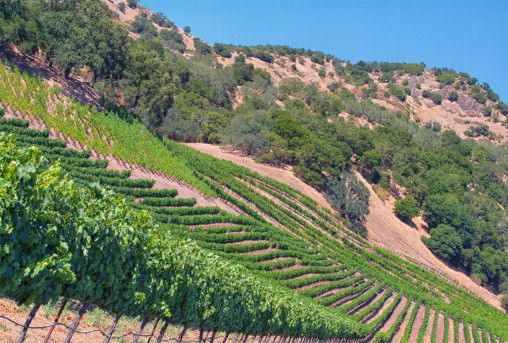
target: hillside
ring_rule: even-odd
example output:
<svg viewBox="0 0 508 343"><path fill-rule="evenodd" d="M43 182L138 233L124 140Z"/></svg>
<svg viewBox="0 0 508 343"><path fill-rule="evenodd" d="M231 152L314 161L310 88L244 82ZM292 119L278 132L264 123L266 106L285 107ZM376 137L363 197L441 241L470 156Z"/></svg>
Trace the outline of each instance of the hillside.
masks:
<svg viewBox="0 0 508 343"><path fill-rule="evenodd" d="M177 185L167 178L164 184L158 175L165 164L155 163L152 172L145 169L150 160L140 161L145 167L133 165L127 162L127 150L120 149L123 139L115 134L124 130L122 122L109 115L112 125L97 111L95 125L80 105L41 84L28 93L34 79L26 74L18 79L16 70L4 68L2 85L10 90L2 100L11 114L29 119L32 125L44 126L46 122L51 130L41 131L26 129L29 123L21 120L2 119L0 123L3 131L15 133L22 147L36 143L51 160L60 159L63 166L78 183L85 185L92 180L97 180L126 196L135 208L149 209L162 227L167 227L177 237L196 239L199 246L246 267L259 277L296 290L299 294L316 299L319 304L336 306L338 313L348 314L357 320L364 318L365 330L398 332L414 342L420 328L429 321L442 328L448 327L447 334L463 332L458 323L472 323L474 327L487 327L503 336L503 326L495 324L504 320L505 315L439 276L385 251L374 247L355 234L344 229L341 219L319 209L314 201L290 187L240 167L201 155L169 141L165 141L174 167L185 160L195 171L195 177L205 176L214 182L196 183L196 189L181 181ZM100 140L100 132L110 136L108 146L101 154L108 156L108 160L88 160L86 156L96 155ZM216 207L210 207L212 198L199 196L204 191L228 202L222 205L225 210L243 215L228 215ZM98 135L89 135L86 144L94 149L92 154L84 149L80 139L88 124ZM66 134L65 108L71 109L76 127ZM16 89L25 94L48 94L37 102L28 102L24 96L19 96ZM41 109L44 104L66 104L63 112ZM157 138L148 134L146 138L152 151L159 143ZM129 132L144 134L136 124L131 122ZM46 138L51 134L55 136L64 136L68 142ZM66 145L77 148L76 153L63 149ZM398 318L408 324L398 329ZM438 306L443 315L435 317L436 306ZM429 331L428 335L439 335L436 330ZM200 198L209 203L197 204ZM135 151L135 144L130 143L131 150ZM492 318L485 322L481 316ZM487 331L481 330L482 335L488 336ZM155 179L145 180L146 175ZM118 173L118 169L130 171ZM444 318L451 316L448 322Z"/></svg>
<svg viewBox="0 0 508 343"><path fill-rule="evenodd" d="M433 260L432 265L439 268L447 268L418 240L420 236L429 237L430 229L420 217L417 235L408 225L392 215L390 224L382 226L387 214L392 212L394 201L409 196L416 198L421 208L428 191L411 185L415 180L411 173L399 177L387 155L392 154L383 141L375 144L374 152L380 151L383 160L380 166L366 168L358 145L368 144L343 132L342 118L358 127L366 124L370 129L381 126L394 126L408 130L424 150L436 145L435 133L456 132L459 137L476 139L478 146L468 142L475 149L488 149L495 155L497 186L505 189L506 169L505 144L498 147L490 145L486 138L497 145L506 141L506 119L505 106L487 84L480 85L476 79L463 72L457 72L445 68L429 70L423 64L377 63L360 62L354 65L324 53L278 46L245 47L219 44L212 47L178 28L170 26L169 30L182 34L184 50L175 49L167 42L163 43L166 47L190 60L191 70L217 88L228 87L215 81L221 69L232 71L235 79L242 78L226 93L234 112L215 112L217 106L228 106L227 102L213 104L208 116L197 115L198 108L182 104L177 98L177 109L171 117L176 123L166 129L164 122L154 128L160 132L168 132L172 139L229 145L247 156L257 157L257 161L276 166L296 167L296 175L322 193L328 192L312 172L300 167L294 157L306 152L285 152L286 144L295 144L296 138L287 139L289 127L281 128L277 118L283 112L276 112L278 108L289 110L294 121L320 136L322 131L335 131L317 120L305 118L309 113L325 116L328 123L341 128L329 138L335 140L334 134L346 140L356 159L356 167L376 190L370 194L380 193L391 200L380 203L384 208L381 212L371 208L370 223L376 222L382 225L365 224L368 233L377 239L386 238L391 224L399 229L397 236L413 237L406 243L419 246L416 253L412 248L402 250L392 238L382 242L390 248L411 253L412 258L419 258L422 253ZM256 124L246 123L242 117L246 111L267 111L268 118L253 119ZM216 76L207 76L201 68L191 64L203 62L218 70ZM386 182L372 182L372 175L380 171L390 179ZM162 16L140 6L137 13L145 12L147 18ZM130 23L136 27L141 20L131 8ZM207 122L194 129L186 135L185 128L202 120ZM452 189L461 177L458 173L453 180L446 181ZM159 33L166 29L160 23L152 23ZM264 134L250 125L260 125L262 130L271 131L269 135ZM107 5L118 13L118 3L112 2ZM413 158L409 149L400 158ZM198 93L213 102L202 88ZM145 29L139 37L147 37L149 29ZM474 162L477 151L467 158ZM485 135L477 133L486 128L489 133ZM325 173L336 172L339 169L329 168ZM492 294L487 293L490 301L496 301ZM275 118L275 129L268 121ZM462 270L462 266L455 263L453 267ZM415 133L414 125L420 126L420 130ZM293 125L290 119L282 125ZM436 187L429 183L422 188ZM351 135L363 136L362 131ZM323 174L321 165L316 171ZM320 195L320 204L326 203ZM306 135L303 129L298 135ZM361 105L349 100L356 99ZM289 180L284 175L280 180ZM250 64L254 70L246 69ZM449 99L455 93L456 99ZM408 173L400 169L401 174Z"/></svg>
<svg viewBox="0 0 508 343"><path fill-rule="evenodd" d="M216 44L214 48L171 23L163 14L153 13L132 2L123 8L118 1L93 1L21 5L0 9L0 64L0 154L2 242L8 242L0 257L0 285L5 298L2 307L20 323L33 303L26 326L32 320L41 305L71 310L77 326L86 311L103 310L102 330L113 332L121 317L141 334L150 318L157 318L151 336L161 341L167 333L180 341L187 331L201 342L224 336L223 342L240 340L317 342L350 341L502 341L508 338L505 308L508 264L505 208L508 202L505 106L491 89L466 74L445 69L426 70L423 65L388 63L349 63L321 53L281 47L245 47ZM61 18L80 24L67 32L58 31ZM11 341L18 329L6 322L4 330ZM26 30L24 35L3 29L13 23ZM456 101L446 100L456 91Z"/></svg>
<svg viewBox="0 0 508 343"><path fill-rule="evenodd" d="M408 111L410 119L422 124L438 122L441 126L441 130L454 130L461 138L490 139L494 142L503 143L508 141L506 122L507 109L498 109L499 96L485 84L478 89L474 86L478 81L464 72L457 72L445 68L437 70L424 69L418 64L399 64L394 67L389 65L379 68L369 66L369 62L358 62L361 67L357 76L348 75L347 67L348 63L324 54L318 59L303 54L289 53L292 49L286 47L268 46L263 48L272 56L267 61L254 56L246 56L245 62L269 73L275 86L279 86L287 79L298 78L308 85L313 85L322 91L328 91L333 84L338 84L352 92L358 98L371 99L375 103L390 109L403 112ZM119 10L118 5L122 0L104 0L110 9L118 13L118 19L125 23L132 23L139 13L146 12L150 18L154 13L148 9L140 6L138 9L126 8L125 13ZM244 48L225 44L226 48L216 52L217 62L224 66L232 66L239 54L245 54ZM172 50L190 59L197 54L194 42L195 37L174 26L170 29L181 34L186 51ZM464 133L472 126L482 126L487 125L492 134L469 136ZM397 94L391 94L390 86L392 84L409 93L402 101ZM245 95L239 86L233 97L239 105ZM441 96L440 103L422 95L426 91ZM153 22L154 26L159 32L165 28ZM450 95L454 91L458 98L450 101ZM142 36L131 32L132 36L138 38ZM277 51L285 51L283 56Z"/></svg>

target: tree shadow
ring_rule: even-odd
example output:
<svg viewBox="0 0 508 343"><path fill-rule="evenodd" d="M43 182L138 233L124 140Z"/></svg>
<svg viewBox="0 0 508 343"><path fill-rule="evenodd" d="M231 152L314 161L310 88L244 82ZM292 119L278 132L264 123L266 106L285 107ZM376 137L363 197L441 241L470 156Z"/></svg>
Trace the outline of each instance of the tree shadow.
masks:
<svg viewBox="0 0 508 343"><path fill-rule="evenodd" d="M43 81L48 81L56 83L59 87L62 94L70 98L74 96L78 102L85 104L93 105L101 109L101 94L91 86L86 81L82 81L76 78L65 78L63 73L53 66L51 66L38 56L30 55L20 50L14 45L10 43L4 43L0 45L0 59L12 68L16 65L21 72L25 71L35 77L40 76Z"/></svg>

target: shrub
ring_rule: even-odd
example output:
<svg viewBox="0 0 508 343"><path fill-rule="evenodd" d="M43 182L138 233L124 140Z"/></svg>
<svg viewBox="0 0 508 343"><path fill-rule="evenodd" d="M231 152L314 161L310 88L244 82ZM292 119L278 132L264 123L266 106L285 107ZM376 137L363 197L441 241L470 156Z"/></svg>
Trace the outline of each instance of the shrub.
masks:
<svg viewBox="0 0 508 343"><path fill-rule="evenodd" d="M324 53L320 52L315 52L311 57L311 61L318 64L323 65L325 61L324 60Z"/></svg>
<svg viewBox="0 0 508 343"><path fill-rule="evenodd" d="M429 92L431 91L425 90L422 92L422 96L425 98L430 98L434 103L438 105L441 104L442 100L442 96L440 94Z"/></svg>
<svg viewBox="0 0 508 343"><path fill-rule="evenodd" d="M189 26L185 26L184 25L183 30L185 33L190 33L191 32L191 28Z"/></svg>
<svg viewBox="0 0 508 343"><path fill-rule="evenodd" d="M216 43L214 46L214 51L219 55L226 58L230 58L232 56L231 53L230 48L224 44L220 43Z"/></svg>
<svg viewBox="0 0 508 343"><path fill-rule="evenodd" d="M419 64L413 63L409 63L405 65L404 64L404 69L403 69L405 73L409 73L413 75L420 75L422 74L425 67L425 64L421 63Z"/></svg>
<svg viewBox="0 0 508 343"><path fill-rule="evenodd" d="M475 137L484 136L486 137L490 135L491 133L488 125L484 125L482 126L470 126L469 130L467 130L463 133L467 136L470 137Z"/></svg>
<svg viewBox="0 0 508 343"><path fill-rule="evenodd" d="M443 74L435 78L441 85L450 85L454 83L456 74L453 73L451 74Z"/></svg>
<svg viewBox="0 0 508 343"><path fill-rule="evenodd" d="M403 86L408 86L409 82L408 78L407 80L406 78L402 83Z"/></svg>
<svg viewBox="0 0 508 343"><path fill-rule="evenodd" d="M126 6L124 2L120 2L118 5L118 9L123 13L125 13Z"/></svg>
<svg viewBox="0 0 508 343"><path fill-rule="evenodd" d="M420 210L417 202L414 198L410 197L405 198L397 201L395 203L394 211L397 216L404 220L409 220L419 215L420 214Z"/></svg>
<svg viewBox="0 0 508 343"><path fill-rule="evenodd" d="M235 57L235 62L240 63L245 63L246 59L245 55L241 53L240 55L239 53L239 55Z"/></svg>
<svg viewBox="0 0 508 343"><path fill-rule="evenodd" d="M495 102L499 101L499 95L491 90L487 91L487 96L490 100Z"/></svg>
<svg viewBox="0 0 508 343"><path fill-rule="evenodd" d="M369 190L356 178L354 174L344 172L340 180L333 179L327 182L326 187L328 200L329 200L334 208L342 215L346 215L352 222L364 222L367 214L369 213Z"/></svg>
<svg viewBox="0 0 508 343"><path fill-rule="evenodd" d="M420 90L421 88L421 83L417 83L416 86L416 88Z"/></svg>
<svg viewBox="0 0 508 343"><path fill-rule="evenodd" d="M497 105L497 109L504 115L508 115L508 105L501 102L500 101Z"/></svg>
<svg viewBox="0 0 508 343"><path fill-rule="evenodd" d="M482 109L482 111L483 115L489 117L487 116L491 116L492 112L492 108L489 106L487 106Z"/></svg>
<svg viewBox="0 0 508 343"><path fill-rule="evenodd" d="M262 50L257 50L259 51L255 52L254 56L262 61L269 63L272 63L274 59L274 58L269 52Z"/></svg>
<svg viewBox="0 0 508 343"><path fill-rule="evenodd" d="M472 98L474 98L477 102L481 104L485 104L487 100L484 94L483 93L479 93L473 92L470 94Z"/></svg>
<svg viewBox="0 0 508 343"><path fill-rule="evenodd" d="M172 30L163 29L159 32L159 36L165 41L171 41L179 44L183 44L183 38L181 34L177 32Z"/></svg>
<svg viewBox="0 0 508 343"><path fill-rule="evenodd" d="M211 46L204 42L198 38L194 38L194 42L196 54L203 55L207 55L211 54L212 50Z"/></svg>
<svg viewBox="0 0 508 343"><path fill-rule="evenodd" d="M450 101L454 102L458 100L458 96L459 97L457 92L453 91L449 93L449 97L448 97Z"/></svg>
<svg viewBox="0 0 508 343"><path fill-rule="evenodd" d="M332 93L340 87L340 84L335 82L328 85L328 88Z"/></svg>
<svg viewBox="0 0 508 343"><path fill-rule="evenodd" d="M390 93L395 96L401 101L405 101L406 99L406 94L404 90L392 84L389 84L388 88L389 88Z"/></svg>
<svg viewBox="0 0 508 343"><path fill-rule="evenodd" d="M154 22L158 25L162 27L169 28L175 25L174 24L174 23L169 20L162 12L152 13L151 20Z"/></svg>
<svg viewBox="0 0 508 343"><path fill-rule="evenodd" d="M457 81L454 86L455 89L460 89L460 88L463 84L463 82L461 81Z"/></svg>
<svg viewBox="0 0 508 343"><path fill-rule="evenodd" d="M391 81L393 77L393 71L388 71L390 72L384 72L379 79L380 82L384 82L387 83Z"/></svg>
<svg viewBox="0 0 508 343"><path fill-rule="evenodd" d="M137 8L137 0L127 0L127 4L129 7L135 9L133 8Z"/></svg>
<svg viewBox="0 0 508 343"><path fill-rule="evenodd" d="M297 68L296 64L292 64L291 67L292 69L296 71L297 69Z"/></svg>
<svg viewBox="0 0 508 343"><path fill-rule="evenodd" d="M326 76L326 70L324 68L320 68L318 72L318 75L323 78L324 77Z"/></svg>

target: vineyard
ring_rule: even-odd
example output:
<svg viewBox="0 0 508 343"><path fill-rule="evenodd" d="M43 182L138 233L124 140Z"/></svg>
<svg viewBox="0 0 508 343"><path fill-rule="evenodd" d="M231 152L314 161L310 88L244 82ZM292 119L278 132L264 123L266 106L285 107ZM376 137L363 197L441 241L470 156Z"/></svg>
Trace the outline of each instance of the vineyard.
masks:
<svg viewBox="0 0 508 343"><path fill-rule="evenodd" d="M3 295L21 304L34 304L32 318L41 305L64 299L72 299L82 304L69 331L69 342L88 306L97 306L115 315L139 318L141 332L148 318L159 318L163 323L159 336L161 341L169 324L183 325L183 330L195 328L209 330L214 334L253 336L282 340L298 338L302 341L340 339L389 342L394 340L416 342L501 342L508 339L508 316L428 267L419 265L374 246L356 232L351 224L292 188L226 161L219 160L153 134L138 121L121 118L111 112L102 112L62 96L58 89L6 63L0 66L0 100L8 115L0 119L0 177L6 180L0 187L3 199L0 205L1 231L0 287ZM155 180L133 178L129 169L121 171L109 169L107 157L113 157L131 165L137 165L177 178L200 194L225 201L234 212L214 206L198 206L195 198L180 197L176 189L154 189Z"/></svg>

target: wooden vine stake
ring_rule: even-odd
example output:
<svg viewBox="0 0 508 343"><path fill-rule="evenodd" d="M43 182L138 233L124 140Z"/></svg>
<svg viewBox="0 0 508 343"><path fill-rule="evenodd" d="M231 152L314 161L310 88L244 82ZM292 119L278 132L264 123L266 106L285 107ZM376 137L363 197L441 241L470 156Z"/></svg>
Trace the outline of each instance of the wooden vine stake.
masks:
<svg viewBox="0 0 508 343"><path fill-rule="evenodd" d="M159 335L157 339L157 343L161 343L166 331L169 324L169 318L166 318L162 327Z"/></svg>
<svg viewBox="0 0 508 343"><path fill-rule="evenodd" d="M117 314L116 314L112 323L109 328L106 336L103 341L103 343L109 343L109 341L110 341L114 331L115 330L120 318L121 318L121 315Z"/></svg>
<svg viewBox="0 0 508 343"><path fill-rule="evenodd" d="M217 328L213 329L212 335L210 339L210 343L213 343L217 332Z"/></svg>
<svg viewBox="0 0 508 343"><path fill-rule="evenodd" d="M179 336L177 343L181 343L185 334L185 333L187 329L187 328L188 327L184 326Z"/></svg>
<svg viewBox="0 0 508 343"><path fill-rule="evenodd" d="M228 338L230 333L228 332L226 332L226 334L222 342L222 343L226 343L226 342Z"/></svg>
<svg viewBox="0 0 508 343"><path fill-rule="evenodd" d="M143 319L138 330L138 331L134 337L133 342L131 343L138 343L140 336L142 333L145 327L149 320L149 318L143 318Z"/></svg>
<svg viewBox="0 0 508 343"><path fill-rule="evenodd" d="M158 318L155 323L150 336L147 342L148 343L150 343L151 339L154 335L155 332L160 319Z"/></svg>
<svg viewBox="0 0 508 343"><path fill-rule="evenodd" d="M63 343L70 343L71 340L79 324L82 317L86 312L89 306L88 302L87 304L85 304L81 305L72 323L68 333Z"/></svg>
<svg viewBox="0 0 508 343"><path fill-rule="evenodd" d="M202 343L203 339L203 331L204 331L202 327L198 328L200 329L199 334L199 343Z"/></svg>
<svg viewBox="0 0 508 343"><path fill-rule="evenodd" d="M41 305L40 303L36 303L33 307L28 316L21 330L18 338L16 342L17 343L23 343L25 340L27 332L28 329L37 312Z"/></svg>
<svg viewBox="0 0 508 343"><path fill-rule="evenodd" d="M57 324L68 302L68 300L64 300L58 312L56 318L55 316L54 324ZM53 331L54 331L55 326L52 326L49 331L44 341L44 343L48 343Z"/></svg>

